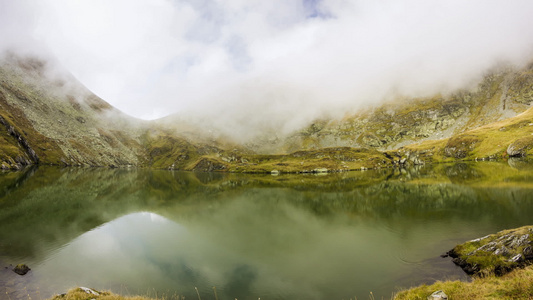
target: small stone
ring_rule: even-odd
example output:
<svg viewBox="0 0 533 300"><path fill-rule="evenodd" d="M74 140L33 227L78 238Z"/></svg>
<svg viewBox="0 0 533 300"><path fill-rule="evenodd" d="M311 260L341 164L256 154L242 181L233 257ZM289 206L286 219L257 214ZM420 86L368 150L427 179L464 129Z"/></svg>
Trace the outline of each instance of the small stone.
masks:
<svg viewBox="0 0 533 300"><path fill-rule="evenodd" d="M511 262L518 262L522 260L522 254L518 254L514 256L508 261Z"/></svg>
<svg viewBox="0 0 533 300"><path fill-rule="evenodd" d="M485 239L490 237L490 235L486 235L486 236L479 238L468 241L470 242L478 242Z"/></svg>
<svg viewBox="0 0 533 300"><path fill-rule="evenodd" d="M16 273L20 275L24 275L30 271L31 269L25 264L19 264L12 270Z"/></svg>
<svg viewBox="0 0 533 300"><path fill-rule="evenodd" d="M99 296L99 293L89 288L84 287L80 287L81 290L88 294L93 294L91 295Z"/></svg>
<svg viewBox="0 0 533 300"><path fill-rule="evenodd" d="M441 290L437 291L436 291L426 298L429 300L435 300L448 299L448 296Z"/></svg>

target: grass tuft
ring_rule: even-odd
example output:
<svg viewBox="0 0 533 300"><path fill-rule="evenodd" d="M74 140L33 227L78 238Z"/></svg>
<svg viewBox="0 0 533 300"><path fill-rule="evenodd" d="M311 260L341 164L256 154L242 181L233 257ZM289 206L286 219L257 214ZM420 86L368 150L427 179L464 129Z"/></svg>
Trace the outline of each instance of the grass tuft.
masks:
<svg viewBox="0 0 533 300"><path fill-rule="evenodd" d="M529 266L523 269L518 269L501 277L490 276L481 278L475 278L472 282L450 281L439 281L431 285L425 285L398 292L394 298L396 300L414 300L421 299L425 300L432 293L438 290L442 290L448 295L449 299L461 299L465 300L474 299L533 299L533 266Z"/></svg>

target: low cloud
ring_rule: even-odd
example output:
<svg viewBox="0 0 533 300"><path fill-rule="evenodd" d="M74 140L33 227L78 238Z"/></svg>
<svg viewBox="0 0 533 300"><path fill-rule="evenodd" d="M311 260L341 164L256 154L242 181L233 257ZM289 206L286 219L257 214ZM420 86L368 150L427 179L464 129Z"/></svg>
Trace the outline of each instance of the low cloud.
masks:
<svg viewBox="0 0 533 300"><path fill-rule="evenodd" d="M32 49L51 52L71 72L92 91L124 112L142 118L154 118L172 114L203 117L214 127L242 136L250 136L266 128L289 131L322 116L341 116L345 113L399 95L410 97L424 96L472 86L488 68L500 61L520 65L533 59L533 1L426 1L418 0L348 1L344 0L262 1L233 0L221 2L212 0L194 1L177 0L135 1L80 0L76 1L43 0L36 3L1 0L0 31L3 48L29 49L28 45L40 45Z"/></svg>

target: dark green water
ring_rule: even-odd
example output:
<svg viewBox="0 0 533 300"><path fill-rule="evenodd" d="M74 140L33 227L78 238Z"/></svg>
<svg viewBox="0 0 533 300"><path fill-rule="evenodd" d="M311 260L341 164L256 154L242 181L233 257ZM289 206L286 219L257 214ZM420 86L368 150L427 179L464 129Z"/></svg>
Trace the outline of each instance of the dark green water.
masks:
<svg viewBox="0 0 533 300"><path fill-rule="evenodd" d="M203 299L214 299L214 285L219 299L350 299L367 299L370 292L378 299L387 299L398 289L442 279L469 280L449 259L438 257L458 243L504 229L533 224L533 165L525 163L486 163L443 165L407 170L386 170L323 175L246 175L137 170L81 169L42 168L0 175L0 299L44 299L75 286L84 286L127 294L140 294L154 297L184 295L186 299L197 299L195 286ZM9 270L9 264L27 263L32 270L24 277Z"/></svg>

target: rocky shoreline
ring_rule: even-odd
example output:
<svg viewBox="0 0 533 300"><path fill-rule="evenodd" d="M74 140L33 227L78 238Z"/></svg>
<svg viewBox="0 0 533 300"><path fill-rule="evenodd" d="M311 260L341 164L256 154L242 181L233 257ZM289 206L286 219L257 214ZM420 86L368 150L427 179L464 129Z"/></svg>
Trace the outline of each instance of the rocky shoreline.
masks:
<svg viewBox="0 0 533 300"><path fill-rule="evenodd" d="M446 253L451 257L453 262L464 270L467 274L481 277L491 275L501 276L506 274L517 268L521 268L533 264L533 226L526 226L515 229L506 230L469 241L465 243L458 245Z"/></svg>

